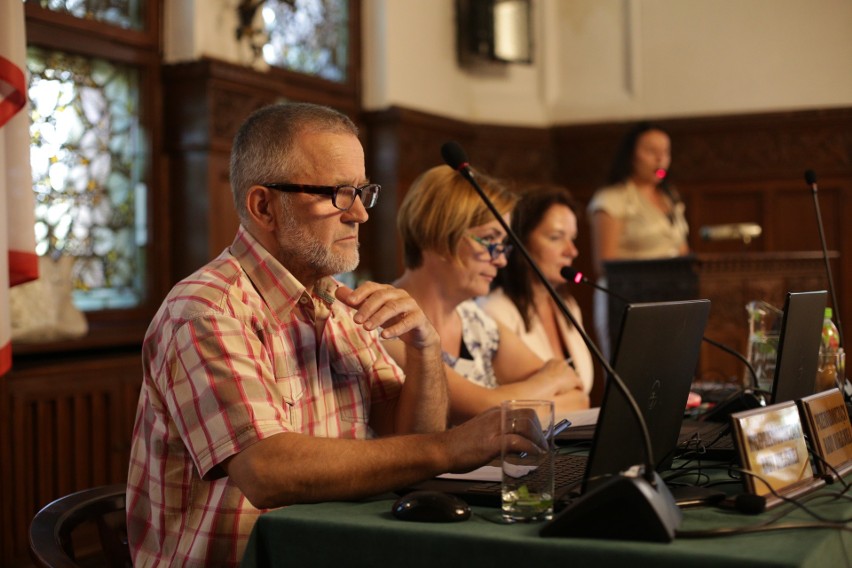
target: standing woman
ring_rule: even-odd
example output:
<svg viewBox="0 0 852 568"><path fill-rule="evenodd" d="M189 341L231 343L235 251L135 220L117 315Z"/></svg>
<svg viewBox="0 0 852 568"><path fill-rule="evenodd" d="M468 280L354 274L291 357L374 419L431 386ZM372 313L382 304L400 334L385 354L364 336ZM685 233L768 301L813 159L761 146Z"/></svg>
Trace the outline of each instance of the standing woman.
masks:
<svg viewBox="0 0 852 568"><path fill-rule="evenodd" d="M544 360L559 358L566 360L582 381L584 391L588 393L592 387L594 371L591 355L579 331L562 313L523 255L517 249L507 256L507 266L499 271L493 291L481 303L488 314L514 332L537 355ZM563 268L571 266L578 253L575 243L578 234L577 205L567 189L561 186L550 185L527 188L512 214L512 229L577 322L582 326L582 316L578 305L567 289L567 281L560 273Z"/></svg>
<svg viewBox="0 0 852 568"><path fill-rule="evenodd" d="M660 128L643 121L633 127L625 136L614 158L607 186L597 191L588 205L588 213L591 221L593 265L600 285L606 287L605 261L668 258L689 254L687 241L688 227L684 213L684 205L676 191L667 184L666 176L671 163L671 144L669 135ZM609 356L609 331L607 307L608 298L602 291L595 291L595 324L604 355Z"/></svg>
<svg viewBox="0 0 852 568"><path fill-rule="evenodd" d="M402 202L398 216L398 225L403 239L406 269L394 285L407 291L424 311L440 335L449 387L451 422L459 423L507 399L554 399L557 413L588 408L588 399L577 373L561 358L545 361L537 356L505 326L496 322L477 305L474 298L487 294L499 268L505 266L509 246L505 243L506 233L499 222L464 178L448 166L439 166L426 171L415 181ZM507 222L517 198L498 181L477 173L478 182ZM389 352L402 363L407 355L398 342L389 342L386 346Z"/></svg>

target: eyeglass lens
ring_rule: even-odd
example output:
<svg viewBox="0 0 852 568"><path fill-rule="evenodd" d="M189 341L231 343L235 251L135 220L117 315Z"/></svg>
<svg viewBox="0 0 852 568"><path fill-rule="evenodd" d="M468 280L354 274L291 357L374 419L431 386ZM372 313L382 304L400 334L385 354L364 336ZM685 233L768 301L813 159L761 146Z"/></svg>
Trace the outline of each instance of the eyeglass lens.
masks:
<svg viewBox="0 0 852 568"><path fill-rule="evenodd" d="M509 255L513 248L512 244L490 242L478 237L471 235L471 238L485 247L492 260L496 260L501 254Z"/></svg>
<svg viewBox="0 0 852 568"><path fill-rule="evenodd" d="M357 188L345 185L337 187L334 196L334 204L337 208L345 211L351 208L357 195L360 195L363 205L367 209L372 208L377 202L379 186L376 184L370 184Z"/></svg>

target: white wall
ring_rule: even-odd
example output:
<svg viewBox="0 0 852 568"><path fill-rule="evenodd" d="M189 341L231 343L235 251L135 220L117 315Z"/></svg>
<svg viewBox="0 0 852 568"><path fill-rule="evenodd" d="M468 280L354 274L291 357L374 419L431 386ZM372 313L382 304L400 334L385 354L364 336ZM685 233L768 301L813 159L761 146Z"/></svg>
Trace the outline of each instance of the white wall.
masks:
<svg viewBox="0 0 852 568"><path fill-rule="evenodd" d="M373 110L397 105L476 122L506 122L520 124L547 124L548 117L541 96L541 65L492 66L477 73L461 69L456 61L454 0L364 0L364 107Z"/></svg>
<svg viewBox="0 0 852 568"><path fill-rule="evenodd" d="M852 105L852 2L845 0L556 0L552 5L552 27L563 31L553 48L554 63L549 94L549 114L556 123L624 117L697 115L840 106ZM598 58L604 37L618 48L604 51L603 66Z"/></svg>
<svg viewBox="0 0 852 568"><path fill-rule="evenodd" d="M253 59L251 50L245 42L236 41L236 29L239 22L236 9L241 0L165 0L164 5L164 58L167 63L175 63L196 60L205 56L237 64L250 65ZM266 65L261 60L253 66L260 70L267 69ZM259 26L260 10L255 16Z"/></svg>
<svg viewBox="0 0 852 568"><path fill-rule="evenodd" d="M364 107L373 111L395 105L474 122L535 126L584 122L852 106L852 0L534 0L536 62L532 65L510 65L475 71L461 69L456 62L454 0L363 0L364 48ZM246 48L234 39L236 0L168 0L165 17L165 55L169 62L195 59L204 55L238 63L250 61Z"/></svg>

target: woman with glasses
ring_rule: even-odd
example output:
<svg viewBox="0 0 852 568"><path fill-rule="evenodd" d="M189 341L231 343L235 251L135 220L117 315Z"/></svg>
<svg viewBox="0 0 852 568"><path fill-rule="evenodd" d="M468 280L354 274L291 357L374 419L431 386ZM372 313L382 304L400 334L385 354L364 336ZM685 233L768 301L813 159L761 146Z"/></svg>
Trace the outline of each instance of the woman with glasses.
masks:
<svg viewBox="0 0 852 568"><path fill-rule="evenodd" d="M589 406L580 376L561 357L545 361L534 354L515 334L483 312L473 299L487 294L500 268L506 265L506 254L510 249L503 228L467 181L448 166L438 166L427 171L416 179L403 200L398 216L398 225L403 239L406 271L393 285L407 291L418 303L437 330L440 337L448 379L452 423L459 423L504 400L520 398L555 400L557 411L579 410ZM477 173L480 185L507 221L517 198L496 180ZM387 345L389 352L403 362L406 355L401 345Z"/></svg>
<svg viewBox="0 0 852 568"><path fill-rule="evenodd" d="M579 331L562 313L543 284L520 252L514 251L507 255L506 266L498 272L494 290L480 302L485 311L496 320L514 332L536 355L545 360L556 358L564 359L576 372L582 382L584 391L589 392L593 384L594 370L591 355ZM547 185L528 187L512 212L511 225L513 230L552 287L560 294L562 300L577 322L582 326L582 318L578 304L566 289L567 280L560 272L571 265L579 253L575 244L578 231L577 206L568 190L561 186Z"/></svg>

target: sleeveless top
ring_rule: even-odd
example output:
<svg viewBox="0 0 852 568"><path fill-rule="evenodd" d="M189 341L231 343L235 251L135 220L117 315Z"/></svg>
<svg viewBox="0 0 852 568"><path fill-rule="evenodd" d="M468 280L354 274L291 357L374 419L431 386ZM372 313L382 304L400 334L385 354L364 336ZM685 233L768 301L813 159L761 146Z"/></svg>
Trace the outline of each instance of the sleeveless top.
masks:
<svg viewBox="0 0 852 568"><path fill-rule="evenodd" d="M454 357L443 351L443 361L454 370L472 382L487 388L497 388L497 383L493 368L493 360L499 344L499 334L496 322L480 308L474 300L467 300L457 306L456 311L460 315L462 324L462 337L461 348L459 357Z"/></svg>

